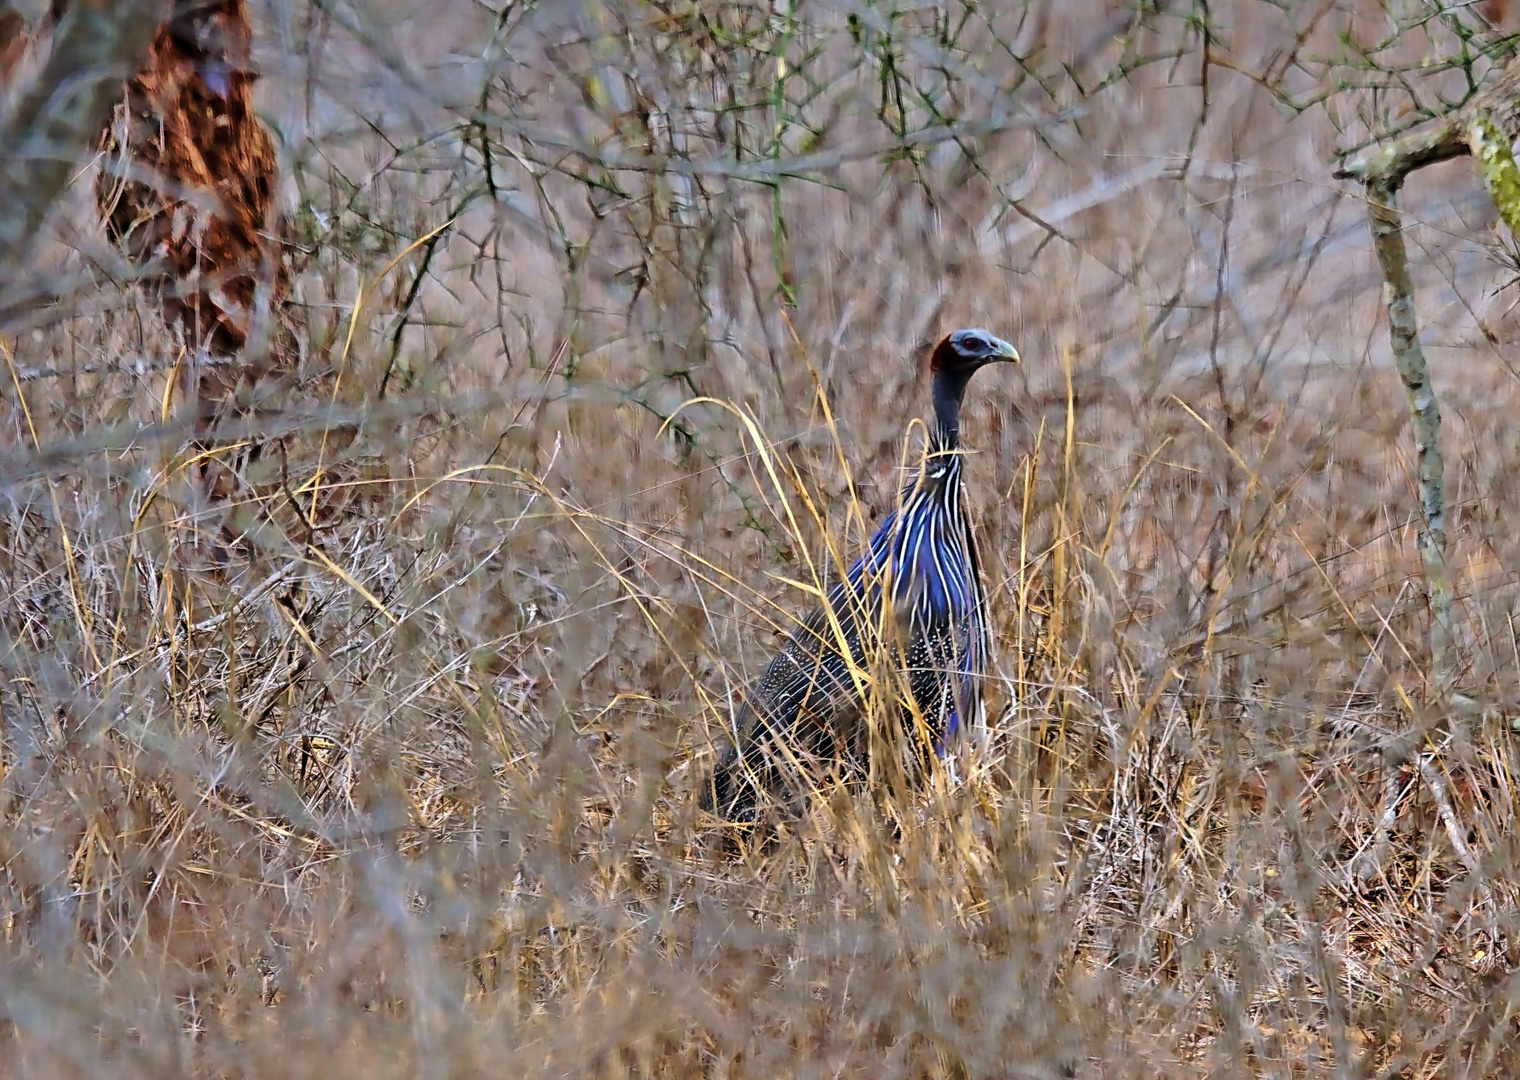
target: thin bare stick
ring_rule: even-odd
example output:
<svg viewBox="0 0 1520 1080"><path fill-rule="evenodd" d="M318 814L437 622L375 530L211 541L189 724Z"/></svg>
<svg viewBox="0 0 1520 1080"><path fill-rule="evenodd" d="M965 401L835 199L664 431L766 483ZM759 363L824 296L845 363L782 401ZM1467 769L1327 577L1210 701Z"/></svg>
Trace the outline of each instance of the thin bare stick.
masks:
<svg viewBox="0 0 1520 1080"><path fill-rule="evenodd" d="M1466 842L1464 829L1458 821L1449 798L1445 782L1426 755L1420 754L1415 756L1422 776L1436 804L1438 812L1452 847L1468 872L1476 877L1480 866Z"/></svg>

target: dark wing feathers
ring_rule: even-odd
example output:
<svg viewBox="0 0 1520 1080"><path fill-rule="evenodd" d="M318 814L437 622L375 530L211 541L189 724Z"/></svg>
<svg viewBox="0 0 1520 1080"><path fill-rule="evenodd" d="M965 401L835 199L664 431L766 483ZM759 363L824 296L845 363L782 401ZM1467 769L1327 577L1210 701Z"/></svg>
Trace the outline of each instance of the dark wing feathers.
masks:
<svg viewBox="0 0 1520 1080"><path fill-rule="evenodd" d="M879 637L883 587L890 588L894 611L904 618L902 641L905 651L900 661L914 705L931 732L935 752L940 755L965 723L980 724L980 681L989 649L979 560L969 522L962 509L959 458L951 455L926 468L871 539L867 550L829 592L826 603L804 621L745 696L736 719L735 739L722 756L703 800L708 808L733 821L753 818L760 789L775 793L791 787L785 775L790 761L858 758L865 749L858 719L861 704L852 667L869 669L868 645ZM829 613L837 619L848 652L842 649Z"/></svg>

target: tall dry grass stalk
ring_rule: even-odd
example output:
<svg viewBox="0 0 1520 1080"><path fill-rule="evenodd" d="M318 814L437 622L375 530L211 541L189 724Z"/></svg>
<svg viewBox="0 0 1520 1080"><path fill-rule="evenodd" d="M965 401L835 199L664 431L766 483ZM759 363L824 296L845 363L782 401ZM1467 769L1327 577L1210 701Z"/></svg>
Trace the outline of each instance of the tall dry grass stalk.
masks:
<svg viewBox="0 0 1520 1080"><path fill-rule="evenodd" d="M56 207L26 279L0 283L6 368L0 491L0 1070L9 1075L1194 1076L1506 1076L1515 1062L1517 591L1514 324L1490 200L1470 167L1423 169L1400 194L1427 359L1444 408L1452 676L1475 703L1459 725L1428 706L1431 675L1415 474L1361 193L1332 183L1335 154L1438 117L1475 94L1513 45L1471 5L1314 4L696 5L654 3L458 6L254 3L257 102L276 128L293 257L288 325L296 377L204 440L172 392L183 334L115 253L85 193ZM916 352L955 325L986 325L1018 344L1026 363L967 402L968 479L995 618L991 740L957 783L828 785L773 840L722 851L696 807L696 788L741 688L895 500L910 421L928 410ZM195 478L209 455L245 481L215 500Z"/></svg>

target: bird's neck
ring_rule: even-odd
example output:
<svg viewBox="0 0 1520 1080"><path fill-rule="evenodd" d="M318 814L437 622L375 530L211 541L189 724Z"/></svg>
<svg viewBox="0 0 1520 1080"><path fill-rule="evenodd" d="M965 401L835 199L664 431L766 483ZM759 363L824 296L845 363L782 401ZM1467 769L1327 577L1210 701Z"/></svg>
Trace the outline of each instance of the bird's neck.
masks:
<svg viewBox="0 0 1520 1080"><path fill-rule="evenodd" d="M960 416L963 397L969 378L969 373L939 372L934 376L931 393L935 420L930 440L929 452L953 452L959 448Z"/></svg>

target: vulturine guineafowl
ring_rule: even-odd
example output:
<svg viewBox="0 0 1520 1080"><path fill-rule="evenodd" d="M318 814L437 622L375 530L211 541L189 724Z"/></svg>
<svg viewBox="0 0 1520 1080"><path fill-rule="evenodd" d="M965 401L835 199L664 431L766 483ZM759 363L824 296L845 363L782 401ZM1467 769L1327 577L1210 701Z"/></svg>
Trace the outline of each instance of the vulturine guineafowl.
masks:
<svg viewBox="0 0 1520 1080"><path fill-rule="evenodd" d="M828 593L826 603L804 621L739 704L733 742L725 748L702 796L705 808L734 823L755 820L763 792L796 806L806 788L807 765L842 760L859 762L869 748L862 699L881 656L891 657L909 691L902 703L905 730L925 732L941 756L961 730L984 726L980 687L990 647L980 563L963 499L960 415L964 392L973 373L991 362L1019 362L1015 348L983 329L963 329L949 335L935 348L930 360L934 416L923 461L896 508L873 535L866 552Z"/></svg>

